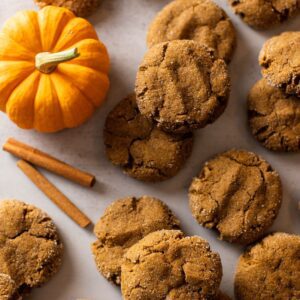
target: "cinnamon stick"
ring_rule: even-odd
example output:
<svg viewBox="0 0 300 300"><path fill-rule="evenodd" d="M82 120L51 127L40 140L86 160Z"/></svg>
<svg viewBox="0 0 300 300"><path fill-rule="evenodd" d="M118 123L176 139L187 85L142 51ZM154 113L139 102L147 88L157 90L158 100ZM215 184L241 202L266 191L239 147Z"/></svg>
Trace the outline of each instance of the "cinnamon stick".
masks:
<svg viewBox="0 0 300 300"><path fill-rule="evenodd" d="M90 219L73 204L70 200L35 168L24 160L20 160L17 164L18 166L29 179L53 202L61 209L72 219L83 228L87 227L91 223Z"/></svg>
<svg viewBox="0 0 300 300"><path fill-rule="evenodd" d="M35 165L46 169L50 171L66 178L79 184L84 186L91 187L94 185L96 180L94 175L85 172L78 169L55 158L46 153L18 141L10 137L3 146L3 150L8 152L18 157Z"/></svg>

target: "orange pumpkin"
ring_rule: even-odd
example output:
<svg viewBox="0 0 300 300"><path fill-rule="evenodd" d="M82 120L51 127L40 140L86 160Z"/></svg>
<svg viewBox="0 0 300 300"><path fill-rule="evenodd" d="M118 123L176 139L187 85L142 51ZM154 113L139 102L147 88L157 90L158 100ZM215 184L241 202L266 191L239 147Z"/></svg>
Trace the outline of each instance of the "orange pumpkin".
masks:
<svg viewBox="0 0 300 300"><path fill-rule="evenodd" d="M93 26L84 19L78 18L70 11L64 8L49 6L37 12L31 11L20 12L6 22L0 34L0 109L8 115L10 119L20 127L26 129L33 128L42 132L55 132L65 128L73 128L85 122L101 104L105 98L109 87L108 73L109 69L109 57L105 46L98 38Z"/></svg>

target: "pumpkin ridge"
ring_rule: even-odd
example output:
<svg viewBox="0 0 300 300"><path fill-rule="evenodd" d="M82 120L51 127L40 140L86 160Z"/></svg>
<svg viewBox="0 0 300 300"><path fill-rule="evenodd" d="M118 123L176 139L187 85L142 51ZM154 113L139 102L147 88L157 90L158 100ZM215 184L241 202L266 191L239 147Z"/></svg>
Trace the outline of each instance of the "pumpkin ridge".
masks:
<svg viewBox="0 0 300 300"><path fill-rule="evenodd" d="M31 26L35 28L35 32L34 36L38 37L38 41L39 47L38 51L42 50L41 37L40 30L38 20L38 13L34 11L22 11L24 12L19 12L16 14L10 19L6 21L3 27L2 31L4 35L12 41L28 51L28 52L33 54L34 56L36 52L29 48L29 44L27 39L21 43L22 42L17 40L12 36L13 34L10 29L10 22L16 18L17 18L23 14L27 14L27 17L30 13L31 17L34 15L36 24L33 22L31 22ZM21 33L25 34L25 31ZM25 20L28 21L30 20ZM22 24L17 24L20 25Z"/></svg>
<svg viewBox="0 0 300 300"><path fill-rule="evenodd" d="M50 76L46 74L41 74L39 84L37 89L36 96L34 100L34 112L36 109L36 101L37 97L41 82L42 76L47 76L49 79L51 85L52 93L55 94L57 102L57 105L59 109L60 119L61 126L57 127L57 123L55 123L55 130L54 128L45 130L46 129L41 130L41 128L36 120L36 113L34 114L33 123L34 129L35 127L38 131L47 132L54 132L64 129L62 128L66 128L66 125L64 121L63 113L60 101L58 96L56 87L51 77L52 76Z"/></svg>
<svg viewBox="0 0 300 300"><path fill-rule="evenodd" d="M62 114L64 123L66 126L66 128L70 128L77 127L79 122L79 124L81 124L87 121L91 116L95 110L95 106L91 104L89 99L83 94L79 88L75 85L73 81L69 80L65 75L57 71L55 71L50 75L54 81L53 82L57 92L59 101L62 109ZM83 112L84 117L80 116L81 117L81 121L75 120L75 124L74 121L74 115L71 115L71 119L68 115L66 115L73 111L71 110L65 110L63 105L62 104L65 100L63 96L62 98L60 94L58 91L56 84L65 84L65 87L70 88L70 87L77 91L84 100L84 101L81 101L76 105L81 104L82 106L83 102L84 102L84 106L86 106L85 111L81 111L82 114ZM64 89L59 89L60 92ZM69 118L69 121L66 121L67 118ZM70 124L70 119L72 124L71 126ZM68 82L67 84L65 83Z"/></svg>
<svg viewBox="0 0 300 300"><path fill-rule="evenodd" d="M90 68L92 70L103 73L107 73L108 72L110 68L110 64L109 55L106 47L101 41L92 39L85 39L83 40L78 42L74 44L71 48L75 47L78 48L78 51L80 54L77 58L69 61L68 64L77 65L82 66L81 62L86 61L95 61L95 58L91 56L89 57L84 57L83 53L88 52L89 54L92 52L91 49L86 49L83 47L87 46L92 47L89 45L92 41L94 43L93 47L96 47L92 49L94 52L95 56L105 57L106 63L100 66L102 67L100 69L98 64L96 67L88 66L84 65L84 67ZM104 61L103 57L101 61Z"/></svg>
<svg viewBox="0 0 300 300"><path fill-rule="evenodd" d="M0 59L1 61L1 57L5 57L5 61L24 61L33 62L34 64L35 53L30 50L19 43L13 39L8 35L4 33L0 33ZM14 53L19 51L20 50L21 50L25 53L21 53L25 56L26 55L29 57L24 57L23 60L21 55L18 55L18 57L13 57ZM14 51L6 52L4 54L5 48L6 46L13 47L14 47ZM4 43L2 42L4 39ZM17 47L18 49L15 48Z"/></svg>
<svg viewBox="0 0 300 300"><path fill-rule="evenodd" d="M75 16L72 12L67 9L54 7L55 6L47 6L38 12L38 21L40 33L42 48L43 52L51 52L55 47L58 41L59 40L64 29L67 25ZM45 28L44 29L42 25L46 22L41 17L45 17L46 13L51 10L56 10L58 13L59 9L60 11L66 13L63 15L59 15L59 20L56 20L55 27L50 29L54 32L55 32L55 36L53 36L51 41L51 45L45 45L45 41L47 41L43 39L43 33L47 36L47 32L44 33ZM53 15L55 14L51 12ZM69 19L66 18L69 17Z"/></svg>
<svg viewBox="0 0 300 300"><path fill-rule="evenodd" d="M99 41L99 39L97 33L93 27L91 23L84 19L80 18L74 18L69 21L65 26L61 32L59 37L54 46L53 51L57 52L65 50L74 47L74 45L82 41L87 39L95 41Z"/></svg>
<svg viewBox="0 0 300 300"><path fill-rule="evenodd" d="M83 91L81 87L79 87L73 79L69 75L64 72L58 70L57 73L59 73L60 76L66 77L67 80L71 81L73 85L77 88L88 101L93 107L95 110L98 107L90 97ZM77 66L81 68L86 68L92 70L94 72L107 76L107 75L101 72L96 71L93 69L87 67L81 66Z"/></svg>
<svg viewBox="0 0 300 300"><path fill-rule="evenodd" d="M21 74L24 76L18 76L18 80L15 80L13 86L9 92L9 94L7 98L3 100L4 99L0 99L0 109L5 112L6 112L7 103L8 103L10 97L17 87L25 81L35 70L34 66L31 71L29 67L26 72L23 72L26 74ZM9 63L13 62L14 64L19 62L22 63L24 62L29 64L29 62L23 61L8 61ZM3 61L3 63L6 63L6 61Z"/></svg>
<svg viewBox="0 0 300 300"><path fill-rule="evenodd" d="M34 104L35 98L29 99L30 94L25 96L23 92L23 97L17 97L21 92L19 91L24 89L24 85L29 85L30 78L32 82L29 89L25 89L25 94L30 92L35 95L36 95L37 90L40 79L40 74L38 71L34 71L34 72L24 79L21 84L18 85L11 94L6 104L7 113L10 119L14 122L16 117L18 118L18 126L22 128L29 129L33 128L34 110ZM31 119L28 115L28 108L23 107L25 100L31 103L31 112L32 114ZM23 120L19 120L21 115L23 116ZM17 105L18 109L12 109ZM22 114L19 112L23 110ZM28 103L25 105L28 106Z"/></svg>

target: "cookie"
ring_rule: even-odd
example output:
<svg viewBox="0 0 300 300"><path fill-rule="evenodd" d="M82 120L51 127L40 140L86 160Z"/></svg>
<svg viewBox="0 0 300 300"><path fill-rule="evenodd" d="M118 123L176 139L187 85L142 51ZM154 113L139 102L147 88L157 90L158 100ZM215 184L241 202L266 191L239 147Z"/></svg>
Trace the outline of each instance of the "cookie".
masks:
<svg viewBox="0 0 300 300"><path fill-rule="evenodd" d="M142 62L137 73L136 86L137 103L141 114L156 122L158 127L166 131L176 133L182 133L203 127L215 121L224 111L227 105L230 89L230 81L227 67L224 60L215 58L213 50L193 41L183 40L177 40L156 45L149 49Z"/></svg>
<svg viewBox="0 0 300 300"><path fill-rule="evenodd" d="M235 292L237 300L279 300L288 299L293 300L300 299L300 236L283 233L276 233L268 236L251 248L246 251L240 258L237 267L235 279Z"/></svg>
<svg viewBox="0 0 300 300"><path fill-rule="evenodd" d="M0 273L0 299L3 300L19 300L23 299L19 296L17 289L17 287L15 283L11 278L9 275Z"/></svg>
<svg viewBox="0 0 300 300"><path fill-rule="evenodd" d="M179 229L179 222L168 207L161 201L152 197L144 196L139 198L131 197L124 198L114 202L108 206L103 215L95 227L94 232L98 240L92 246L92 250L98 270L109 280L120 285L121 265L123 261L123 256L130 247L151 232L163 229Z"/></svg>
<svg viewBox="0 0 300 300"><path fill-rule="evenodd" d="M107 155L113 164L122 167L125 173L134 178L145 181L161 181L175 176L182 167L187 159L191 154L193 142L193 135L189 133L180 136L166 133L159 129L149 120L139 113L136 103L135 95L133 94L120 102L109 114L106 120L104 132L104 140Z"/></svg>
<svg viewBox="0 0 300 300"><path fill-rule="evenodd" d="M177 230L162 230L151 233L130 248L125 255L125 260L122 265L121 284L123 299L128 300L148 299L155 300L180 300L184 299L189 300L212 299L217 295L222 275L222 267L220 258L218 254L211 251L208 243L200 237L184 237L182 232Z"/></svg>
<svg viewBox="0 0 300 300"><path fill-rule="evenodd" d="M147 37L147 43L149 47L151 47L159 43L175 40L193 40L214 49L218 57L223 59L227 62L230 61L235 48L236 40L236 34L232 23L223 9L210 0L192 0L188 1L184 0L175 0L166 6L156 17L150 26Z"/></svg>
<svg viewBox="0 0 300 300"><path fill-rule="evenodd" d="M269 85L265 79L262 79L255 84L251 90L248 97L248 117L251 130L255 138L265 147L273 151L295 152L300 150L300 100L296 97L287 95L280 90Z"/></svg>
<svg viewBox="0 0 300 300"><path fill-rule="evenodd" d="M74 14L80 17L85 17L91 14L100 4L101 0L34 0L37 5L41 8L42 8L49 5L67 8L71 10Z"/></svg>
<svg viewBox="0 0 300 300"><path fill-rule="evenodd" d="M0 273L9 275L15 283L18 290L22 295L22 290L27 290L41 285L49 280L59 269L61 265L63 250L63 246L60 240L55 226L49 216L34 206L15 200L0 201Z"/></svg>
<svg viewBox="0 0 300 300"><path fill-rule="evenodd" d="M263 77L273 86L280 88L287 94L291 94L300 97L300 54L299 50L300 44L300 32L285 32L278 36L273 37L264 44L259 56L259 62L262 68Z"/></svg>
<svg viewBox="0 0 300 300"><path fill-rule="evenodd" d="M274 0L227 0L232 7L235 13L241 17L244 22L253 27L257 29L266 29L271 27L276 24L281 23L285 21L292 16L296 14L299 9L299 0L286 0L282 1Z"/></svg>
<svg viewBox="0 0 300 300"><path fill-rule="evenodd" d="M257 155L253 153L241 150L230 150L217 156L206 163L203 168L198 177L194 178L189 189L189 198L190 208L195 219L202 225L207 228L216 229L220 234L220 238L233 243L248 244L259 238L273 222L277 215L281 205L282 195L281 181L277 172L273 170L267 162Z"/></svg>
<svg viewBox="0 0 300 300"><path fill-rule="evenodd" d="M217 300L231 300L231 298L226 294L220 291L219 292L219 293L217 297Z"/></svg>

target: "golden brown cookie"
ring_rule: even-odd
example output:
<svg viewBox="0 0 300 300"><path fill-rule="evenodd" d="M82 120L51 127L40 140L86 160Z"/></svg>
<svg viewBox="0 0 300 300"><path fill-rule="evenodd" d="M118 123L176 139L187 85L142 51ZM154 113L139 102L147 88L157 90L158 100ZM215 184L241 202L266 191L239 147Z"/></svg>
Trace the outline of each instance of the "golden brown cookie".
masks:
<svg viewBox="0 0 300 300"><path fill-rule="evenodd" d="M266 78L269 84L282 89L284 93L295 95L300 97L300 53L299 49L300 45L300 31L296 32L285 32L278 36L273 37L264 44L259 56L259 62L262 68L263 77Z"/></svg>
<svg viewBox="0 0 300 300"><path fill-rule="evenodd" d="M174 230L161 230L148 235L129 249L125 255L125 260L122 266L121 283L121 287L124 300L136 300L140 299L163 300L197 300L212 299L217 295L222 275L222 267L220 258L218 254L211 251L208 243L200 237L184 237L181 231Z"/></svg>
<svg viewBox="0 0 300 300"><path fill-rule="evenodd" d="M235 13L241 17L244 22L253 27L259 29L264 29L269 28L274 25L285 21L292 16L296 14L299 9L300 5L298 0L235 0L227 0L232 7Z"/></svg>
<svg viewBox="0 0 300 300"><path fill-rule="evenodd" d="M11 278L9 275L0 273L0 299L3 300L21 300L22 298L18 293L16 284L15 283Z"/></svg>
<svg viewBox="0 0 300 300"><path fill-rule="evenodd" d="M9 275L15 283L17 288L21 292L34 287L38 287L49 280L59 269L61 265L63 250L63 246L60 240L55 226L49 216L34 206L15 200L0 201L0 273Z"/></svg>
<svg viewBox="0 0 300 300"><path fill-rule="evenodd" d="M211 0L175 0L166 6L155 18L151 25L150 25L147 37L147 44L150 47L159 43L174 40L193 40L202 44L215 50L218 57L223 59L227 62L230 61L235 48L236 40L235 30L232 23L223 9L218 6Z"/></svg>
<svg viewBox="0 0 300 300"><path fill-rule="evenodd" d="M118 200L109 205L101 218L95 227L94 232L98 240L92 244L92 250L98 270L103 274L103 276L117 284L120 284L121 269L121 265L123 261L123 256L130 247L151 232L163 229L179 229L179 222L168 207L161 201L152 197L144 196L139 198L129 197Z"/></svg>
<svg viewBox="0 0 300 300"><path fill-rule="evenodd" d="M106 120L104 132L104 140L108 157L114 165L121 166L126 174L137 179L145 181L160 181L165 180L176 175L192 152L193 139L193 135L190 133L180 136L166 133L158 128L149 120L139 113L136 103L135 95L133 94L121 101L109 114Z"/></svg>
<svg viewBox="0 0 300 300"><path fill-rule="evenodd" d="M198 177L194 178L189 190L189 196L190 208L193 215L199 223L205 227L216 229L220 234L220 238L231 242L243 244L248 244L258 239L273 222L277 215L281 204L282 196L281 182L278 173L272 169L268 163L256 154L241 150L230 150L217 156L206 163L203 168Z"/></svg>
<svg viewBox="0 0 300 300"><path fill-rule="evenodd" d="M251 130L255 138L265 147L273 151L279 151L294 152L300 150L300 100L296 97L287 95L280 90L269 85L265 79L262 79L255 84L251 90L248 97L248 117Z"/></svg>
<svg viewBox="0 0 300 300"><path fill-rule="evenodd" d="M91 14L100 4L101 0L34 0L37 5L41 8L50 5L67 8L71 10L74 14L80 17L85 17Z"/></svg>
<svg viewBox="0 0 300 300"><path fill-rule="evenodd" d="M300 299L300 236L283 233L276 233L268 236L251 248L246 251L240 258L237 267L235 279L235 292L237 300L295 300Z"/></svg>
<svg viewBox="0 0 300 300"><path fill-rule="evenodd" d="M215 121L224 111L227 105L230 89L230 80L226 64L224 60L215 58L213 50L193 41L183 40L177 40L156 45L149 49L142 62L137 73L136 86L137 103L141 113L143 115L157 123L158 127L170 132L182 133L203 127Z"/></svg>

